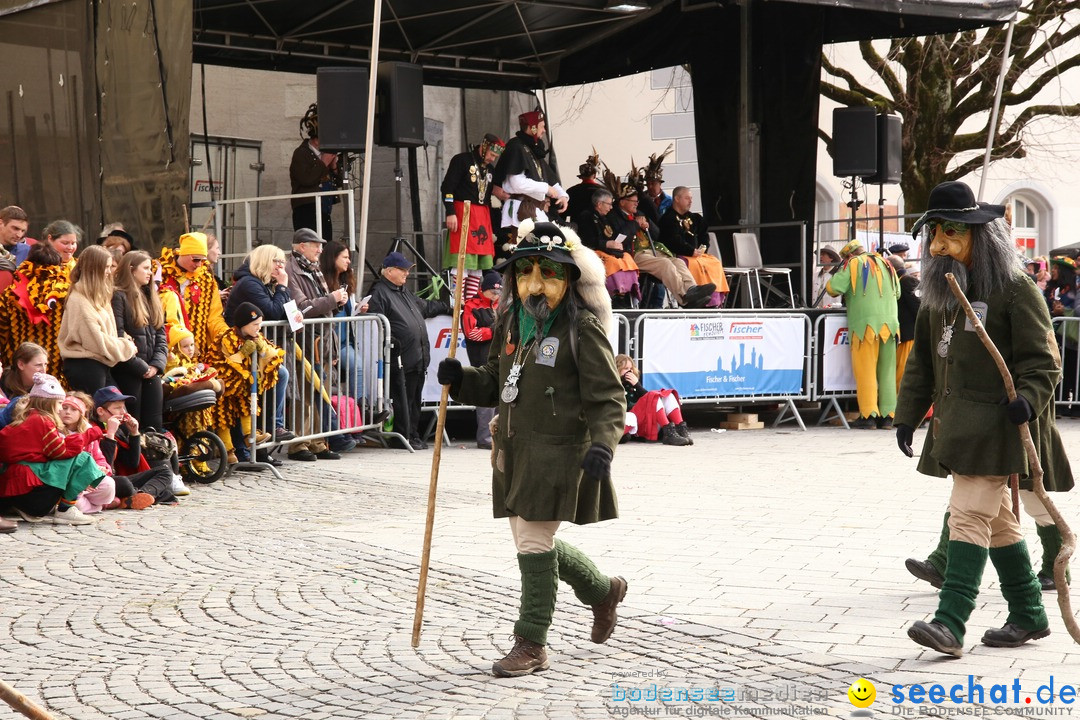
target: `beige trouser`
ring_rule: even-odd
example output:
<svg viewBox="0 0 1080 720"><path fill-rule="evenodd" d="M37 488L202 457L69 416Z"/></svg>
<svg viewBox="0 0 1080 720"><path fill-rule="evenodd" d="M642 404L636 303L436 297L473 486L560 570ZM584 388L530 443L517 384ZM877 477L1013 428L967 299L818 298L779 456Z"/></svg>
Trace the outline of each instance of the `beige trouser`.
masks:
<svg viewBox="0 0 1080 720"><path fill-rule="evenodd" d="M682 306L684 293L696 284L694 279L686 265L680 259L644 252L640 252L634 255L634 259L640 270L659 279L663 284L675 297L678 304Z"/></svg>
<svg viewBox="0 0 1080 720"><path fill-rule="evenodd" d="M554 537L561 521L529 521L517 516L510 516L509 521L518 554L532 554L550 552L554 547Z"/></svg>
<svg viewBox="0 0 1080 720"><path fill-rule="evenodd" d="M960 541L987 548L1009 546L1020 542L1023 538L1019 524L1012 513L1011 498L1007 483L1008 476L990 476L964 475L953 473L953 486L950 504L949 528L951 541Z"/></svg>
<svg viewBox="0 0 1080 720"><path fill-rule="evenodd" d="M1027 514L1034 519L1037 525L1041 527L1056 525L1053 519L1046 509L1042 502L1033 491L1020 489L1019 493L1019 497L1024 508Z"/></svg>

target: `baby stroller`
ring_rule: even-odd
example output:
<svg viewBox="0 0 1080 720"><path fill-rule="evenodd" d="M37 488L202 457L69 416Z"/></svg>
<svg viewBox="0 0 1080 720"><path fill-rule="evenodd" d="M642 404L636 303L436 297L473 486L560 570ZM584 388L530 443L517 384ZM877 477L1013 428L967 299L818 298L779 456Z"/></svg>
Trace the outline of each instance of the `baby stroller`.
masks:
<svg viewBox="0 0 1080 720"><path fill-rule="evenodd" d="M203 484L213 483L222 477L228 469L227 450L222 440L214 433L208 430L199 430L189 435L185 435L181 428L183 424L179 420L184 414L205 409L214 406L217 401L217 396L213 389L206 389L168 398L163 405L164 424L176 439L178 451L179 472L185 481L192 481Z"/></svg>

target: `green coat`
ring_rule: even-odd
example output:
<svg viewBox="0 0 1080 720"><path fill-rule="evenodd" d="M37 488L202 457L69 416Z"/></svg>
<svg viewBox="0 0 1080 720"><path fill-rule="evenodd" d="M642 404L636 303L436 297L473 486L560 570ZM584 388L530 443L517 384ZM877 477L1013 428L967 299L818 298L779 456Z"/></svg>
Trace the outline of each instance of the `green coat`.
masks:
<svg viewBox="0 0 1080 720"><path fill-rule="evenodd" d="M945 478L951 470L964 475L1004 475L1020 473L1024 489L1031 489L1027 462L1017 427L1006 418L1005 387L995 364L973 329L969 331L962 309L953 324L955 329L945 358L938 356L938 345L943 333L943 313L923 306L917 315L913 346L902 379L894 422L917 427L932 404L935 410L917 469L924 474ZM1017 392L1031 404L1035 417L1028 423L1044 472L1044 485L1047 490L1068 491L1073 485L1071 469L1054 422L1054 393L1061 374L1060 357L1046 304L1034 283L1026 276L1019 274L1009 287L987 299L970 298L977 312L982 311L983 324L1012 374ZM981 299L986 305L982 309L976 303ZM954 317L949 311L946 324Z"/></svg>
<svg viewBox="0 0 1080 720"><path fill-rule="evenodd" d="M498 430L493 437L493 511L495 517L519 516L530 521L566 521L585 524L618 517L615 489L610 479L602 481L584 475L580 465L589 446L598 442L614 452L625 427L625 412L623 390L609 342L597 318L587 310L580 310L577 323L577 356L575 361L570 342L570 323L564 311L556 317L547 337L559 340L552 367L537 363L537 344L526 354L516 399L508 405L499 398L516 353L508 354L507 325L513 325L513 335L508 342L518 348L517 321L511 322L513 311L502 314L496 324L487 364L477 368L463 367L464 377L459 388L451 388L455 400L478 406L499 406Z"/></svg>

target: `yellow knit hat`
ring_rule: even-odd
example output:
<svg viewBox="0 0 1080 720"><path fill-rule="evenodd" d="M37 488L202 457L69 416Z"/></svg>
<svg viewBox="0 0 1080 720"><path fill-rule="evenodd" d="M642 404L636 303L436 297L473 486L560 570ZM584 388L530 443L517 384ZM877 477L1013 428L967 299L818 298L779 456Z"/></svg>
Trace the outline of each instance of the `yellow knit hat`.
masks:
<svg viewBox="0 0 1080 720"><path fill-rule="evenodd" d="M179 242L179 248L177 253L179 256L192 255L197 255L206 256L208 251L208 244L207 237L204 233L198 232L191 232L181 236Z"/></svg>
<svg viewBox="0 0 1080 720"><path fill-rule="evenodd" d="M171 349L175 349L180 341L186 338L194 338L193 333L181 325L171 325L168 329L168 344Z"/></svg>

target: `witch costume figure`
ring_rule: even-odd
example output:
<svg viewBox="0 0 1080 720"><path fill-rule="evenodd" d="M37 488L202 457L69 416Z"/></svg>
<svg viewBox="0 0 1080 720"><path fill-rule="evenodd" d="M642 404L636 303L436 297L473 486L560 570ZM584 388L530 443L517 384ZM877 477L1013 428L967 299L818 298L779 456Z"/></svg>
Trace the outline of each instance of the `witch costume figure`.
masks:
<svg viewBox="0 0 1080 720"><path fill-rule="evenodd" d="M592 642L601 644L609 638L617 623L616 607L626 594L627 583L623 578L604 575L584 553L554 536L562 523L584 524L617 518L617 504L609 467L624 427L623 393L607 334L612 317L601 261L568 228L525 220L519 227L519 242L511 256L497 268L504 271L503 293L487 363L480 368L464 367L455 358L442 361L437 372L440 383L448 384L455 400L478 406L499 407L493 437L493 516L508 518L518 555L522 589L513 649L492 667L496 677L524 676L549 667L546 645L560 579L569 584L580 602L593 608Z"/></svg>

